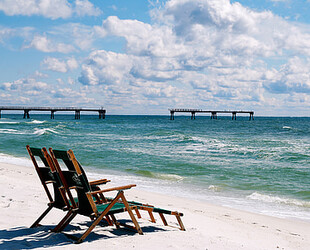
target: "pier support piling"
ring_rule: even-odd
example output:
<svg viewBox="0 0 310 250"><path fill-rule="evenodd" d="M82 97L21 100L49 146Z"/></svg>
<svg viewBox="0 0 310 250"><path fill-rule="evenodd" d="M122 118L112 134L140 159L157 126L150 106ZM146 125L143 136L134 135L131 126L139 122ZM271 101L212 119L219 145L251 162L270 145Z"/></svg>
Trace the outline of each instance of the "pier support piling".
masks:
<svg viewBox="0 0 310 250"><path fill-rule="evenodd" d="M76 110L75 113L75 119L80 119L80 110Z"/></svg>
<svg viewBox="0 0 310 250"><path fill-rule="evenodd" d="M195 112L191 112L191 119L195 119Z"/></svg>
<svg viewBox="0 0 310 250"><path fill-rule="evenodd" d="M250 115L249 120L254 120L254 112L250 112Z"/></svg>
<svg viewBox="0 0 310 250"><path fill-rule="evenodd" d="M98 111L99 115L99 119L105 119L105 113L106 111L104 110L100 110Z"/></svg>
<svg viewBox="0 0 310 250"><path fill-rule="evenodd" d="M232 112L232 120L236 120L236 112Z"/></svg>
<svg viewBox="0 0 310 250"><path fill-rule="evenodd" d="M217 119L217 112L211 112L211 119Z"/></svg>
<svg viewBox="0 0 310 250"><path fill-rule="evenodd" d="M174 112L172 110L170 113L170 120L174 120Z"/></svg>
<svg viewBox="0 0 310 250"><path fill-rule="evenodd" d="M55 111L53 109L51 112L51 119L55 119L54 115Z"/></svg>
<svg viewBox="0 0 310 250"><path fill-rule="evenodd" d="M23 118L25 119L25 118L29 119L30 118L29 111L30 110L24 110L24 114Z"/></svg>

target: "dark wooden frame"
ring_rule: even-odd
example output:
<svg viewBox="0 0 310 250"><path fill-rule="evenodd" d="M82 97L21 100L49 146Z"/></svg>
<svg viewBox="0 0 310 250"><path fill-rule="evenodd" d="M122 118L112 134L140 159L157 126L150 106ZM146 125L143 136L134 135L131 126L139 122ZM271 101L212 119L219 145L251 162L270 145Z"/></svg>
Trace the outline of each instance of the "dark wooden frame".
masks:
<svg viewBox="0 0 310 250"><path fill-rule="evenodd" d="M82 243L85 239L91 232L105 217L111 222L109 218L111 217L114 223L117 227L124 224L118 223L114 215L113 207L117 202L121 201L125 208L121 211L117 211L116 213L121 212L128 212L129 215L134 225L133 227L128 225L130 227L135 229L139 234L143 234L142 229L141 229L135 216L132 211L136 207L129 204L126 198L125 199L124 191L136 186L135 184L128 185L93 191L89 188L91 183L100 183L101 180L93 182L88 182L85 173L76 159L74 155L72 150L68 150L68 158L72 163L75 169L70 171L74 171L82 185L77 184L78 181L75 182L76 186L64 185L64 187L69 197L72 196L71 189L75 189L80 194L84 193L87 198L87 202L85 199L78 200L77 209L72 206L71 211L71 215L66 218L59 226L56 231L62 231L73 219L77 214L89 216L89 217L93 218L93 222L89 228L85 231L81 237L77 238L77 243ZM49 151L53 164L57 172L61 173L62 171L58 162L57 158L54 153L50 147ZM104 198L103 194L112 191L118 191L117 195L113 199L109 200ZM105 204L107 205L103 212L99 212L97 208L98 203L100 205ZM88 213L84 211L82 212L84 205L90 206L92 210ZM59 174L60 178L65 182L67 181L64 176L65 175ZM45 148L43 150L48 158L49 157Z"/></svg>
<svg viewBox="0 0 310 250"><path fill-rule="evenodd" d="M31 148L28 144L26 147L42 185L47 195L49 201L47 205L48 207L38 218L31 226L31 228L37 227L43 218L54 208L60 209L64 211L69 211L65 217L69 214L71 208L69 204L64 201L66 201L65 196L65 190L60 181L55 170L51 169L48 162L40 148ZM44 164L44 167L40 167L35 157L39 157ZM52 195L48 187L49 184L53 186L54 195Z"/></svg>

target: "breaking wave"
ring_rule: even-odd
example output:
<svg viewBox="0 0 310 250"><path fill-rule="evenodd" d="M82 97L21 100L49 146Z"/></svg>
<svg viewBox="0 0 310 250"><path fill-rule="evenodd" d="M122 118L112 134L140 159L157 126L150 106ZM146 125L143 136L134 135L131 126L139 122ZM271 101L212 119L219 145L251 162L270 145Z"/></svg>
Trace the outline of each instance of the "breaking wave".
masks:
<svg viewBox="0 0 310 250"><path fill-rule="evenodd" d="M31 121L26 123L33 124L40 124L45 123L44 119L43 121L36 120Z"/></svg>
<svg viewBox="0 0 310 250"><path fill-rule="evenodd" d="M261 194L257 192L255 192L250 195L246 197L252 200L254 200L261 201L269 203L274 203L281 204L290 205L302 207L310 208L310 202L306 201L303 201L295 199L287 198L283 198L276 196Z"/></svg>
<svg viewBox="0 0 310 250"><path fill-rule="evenodd" d="M0 124L19 124L19 122L5 121L0 121Z"/></svg>
<svg viewBox="0 0 310 250"><path fill-rule="evenodd" d="M5 134L21 134L19 135L23 134L27 134L26 133L18 131L19 130L11 129L0 129L0 133Z"/></svg>
<svg viewBox="0 0 310 250"><path fill-rule="evenodd" d="M52 129L46 128L40 129L36 128L33 134L40 135L54 133L54 134L58 134L58 132Z"/></svg>

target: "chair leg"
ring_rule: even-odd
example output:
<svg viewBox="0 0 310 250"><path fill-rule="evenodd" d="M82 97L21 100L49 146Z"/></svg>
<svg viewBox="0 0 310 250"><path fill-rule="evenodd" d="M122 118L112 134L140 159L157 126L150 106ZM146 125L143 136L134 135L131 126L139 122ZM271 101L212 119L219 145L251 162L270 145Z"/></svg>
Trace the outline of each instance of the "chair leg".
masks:
<svg viewBox="0 0 310 250"><path fill-rule="evenodd" d="M177 220L180 226L180 230L185 231L185 228L182 221L180 216L178 215L176 215Z"/></svg>
<svg viewBox="0 0 310 250"><path fill-rule="evenodd" d="M150 218L150 219L152 223L156 223L156 221L152 212L153 211L148 210L148 211Z"/></svg>
<svg viewBox="0 0 310 250"><path fill-rule="evenodd" d="M116 219L116 218L112 213L111 216L112 220L118 230L120 228L119 223Z"/></svg>
<svg viewBox="0 0 310 250"><path fill-rule="evenodd" d="M46 216L53 207L54 206L49 206L41 215L31 226L30 228L33 228L38 226L40 221Z"/></svg>
<svg viewBox="0 0 310 250"><path fill-rule="evenodd" d="M161 213L159 213L160 216L162 220L164 225L167 226L168 224L163 214Z"/></svg>
<svg viewBox="0 0 310 250"><path fill-rule="evenodd" d="M120 195L123 202L134 224L136 229L139 234L143 235L142 229L140 227L132 211L132 210L129 205L124 195L123 191L120 191Z"/></svg>
<svg viewBox="0 0 310 250"><path fill-rule="evenodd" d="M52 228L52 232L59 232L63 230L74 218L77 214L76 212L69 211L65 216L58 224L53 230Z"/></svg>
<svg viewBox="0 0 310 250"><path fill-rule="evenodd" d="M113 226L113 219L112 219L107 215L105 218L105 219L107 222L109 226ZM111 215L111 217L112 217L112 216Z"/></svg>
<svg viewBox="0 0 310 250"><path fill-rule="evenodd" d="M100 216L96 218L96 219L92 224L84 233L77 241L76 243L82 243L85 239L91 232L100 222L104 217L105 216L106 216L109 211L114 205L120 197L122 192L121 190L117 195L107 207L101 214Z"/></svg>
<svg viewBox="0 0 310 250"><path fill-rule="evenodd" d="M139 219L142 218L140 213L138 209L135 209L136 214Z"/></svg>

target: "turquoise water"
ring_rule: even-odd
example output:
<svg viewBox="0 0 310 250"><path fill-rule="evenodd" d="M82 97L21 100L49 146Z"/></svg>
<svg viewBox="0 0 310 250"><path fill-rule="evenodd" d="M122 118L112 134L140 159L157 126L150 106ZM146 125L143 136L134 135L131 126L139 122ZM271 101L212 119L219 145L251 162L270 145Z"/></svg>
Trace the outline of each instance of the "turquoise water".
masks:
<svg viewBox="0 0 310 250"><path fill-rule="evenodd" d="M21 114L2 114L0 121L0 161L21 164L31 165L25 147L28 144L34 147L51 147L55 149L73 149L78 159L84 166L87 172L94 176L108 176L115 184L136 183L141 189L191 198L282 217L289 217L310 221L310 118L273 118L255 117L255 121L249 121L247 117L239 117L233 122L230 117L220 117L217 121L205 116L197 116L195 121L186 116L176 116L174 121L170 121L168 116L109 116L104 120L99 120L97 116L82 115L80 120L74 120L74 115L55 115L55 120L50 119L50 115L30 114L32 119L23 119Z"/></svg>

